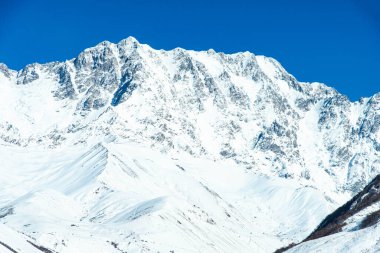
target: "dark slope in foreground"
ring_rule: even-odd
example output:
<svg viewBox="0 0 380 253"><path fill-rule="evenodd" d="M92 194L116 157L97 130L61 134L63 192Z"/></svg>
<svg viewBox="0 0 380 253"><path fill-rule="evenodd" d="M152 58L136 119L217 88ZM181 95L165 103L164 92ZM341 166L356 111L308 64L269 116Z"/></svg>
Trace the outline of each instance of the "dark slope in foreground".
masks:
<svg viewBox="0 0 380 253"><path fill-rule="evenodd" d="M359 223L355 228L349 231L360 230L374 225L378 223L380 218L380 209L376 208L373 212L372 207L370 212L366 213L364 209L368 209L375 204L380 201L380 175L377 175L365 188L345 204L332 213L326 217L314 231L305 239L301 243L312 240L327 236L344 231L344 227L350 222L349 219L356 220L352 217L362 211L363 211L365 215L364 214ZM276 253L284 252L289 249L299 244L292 244L286 247L280 249L275 252Z"/></svg>

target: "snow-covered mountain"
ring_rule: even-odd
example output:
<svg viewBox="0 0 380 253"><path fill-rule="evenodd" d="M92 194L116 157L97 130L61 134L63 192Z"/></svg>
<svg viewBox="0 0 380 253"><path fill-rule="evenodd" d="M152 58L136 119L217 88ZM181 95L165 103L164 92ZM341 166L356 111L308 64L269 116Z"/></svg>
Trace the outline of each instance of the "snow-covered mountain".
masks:
<svg viewBox="0 0 380 253"><path fill-rule="evenodd" d="M212 50L197 52L177 48L170 51L156 50L130 37L117 43L103 42L82 52L77 58L63 62L29 65L19 71L10 70L5 64L0 64L0 154L3 164L0 168L0 221L10 229L25 234L34 243L54 252L139 252L143 251L180 252L269 252L293 242L299 242L312 232L324 217L359 191L380 172L380 93L354 103L325 84L299 82L274 59L249 53L223 54Z"/></svg>

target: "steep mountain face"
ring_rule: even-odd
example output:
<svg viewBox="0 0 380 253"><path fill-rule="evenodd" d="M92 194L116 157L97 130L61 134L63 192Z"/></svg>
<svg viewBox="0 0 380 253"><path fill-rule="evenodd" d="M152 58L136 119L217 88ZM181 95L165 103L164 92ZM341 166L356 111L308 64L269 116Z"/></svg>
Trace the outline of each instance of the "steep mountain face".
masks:
<svg viewBox="0 0 380 253"><path fill-rule="evenodd" d="M348 250L351 252L380 252L380 242L379 238L380 228L380 175L378 175L360 192L345 204L326 217L316 229L301 243L288 252L347 252Z"/></svg>
<svg viewBox="0 0 380 253"><path fill-rule="evenodd" d="M212 50L197 52L179 48L168 51L152 49L131 37L114 44L106 41L84 51L75 59L44 64L30 64L18 72L0 63L0 144L3 161L0 197L0 221L30 236L36 245L43 245L57 252L75 252L79 246L87 252L160 251L201 249L208 252L268 252L308 236L323 217L363 188L380 170L380 94L354 102L324 84L299 82L274 59L249 53L223 54ZM150 229L141 224L151 224ZM169 232L162 234L162 228Z"/></svg>
<svg viewBox="0 0 380 253"><path fill-rule="evenodd" d="M73 60L43 64L32 64L17 72L10 70L3 64L0 69L0 137L5 142L23 146L38 146L54 147L88 142L88 140L121 139L143 143L169 153L183 151L198 157L206 157L214 159L232 159L250 169L268 174L299 179L310 185L327 187L331 190L356 192L380 171L379 153L380 149L380 94L353 103L333 89L318 83L302 83L286 72L274 59L246 52L229 55L212 51L202 52L188 51L178 48L171 51L155 50L139 43L131 37L116 44L105 42L86 50Z"/></svg>

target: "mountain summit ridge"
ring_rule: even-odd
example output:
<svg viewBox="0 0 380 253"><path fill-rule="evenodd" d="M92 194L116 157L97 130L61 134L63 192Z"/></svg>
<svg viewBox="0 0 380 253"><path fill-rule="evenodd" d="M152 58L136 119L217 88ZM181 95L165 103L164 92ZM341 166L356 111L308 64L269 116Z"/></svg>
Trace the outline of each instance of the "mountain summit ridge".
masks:
<svg viewBox="0 0 380 253"><path fill-rule="evenodd" d="M274 59L249 53L224 54L209 50L200 52L178 48L168 51L154 49L130 37L117 43L103 42L82 52L74 59L43 64L30 64L20 71L14 71L0 63L0 157L2 161L0 183L3 187L0 194L0 247L29 253L31 247L59 253L96 252L102 253L139 252L253 252L270 252L306 238L328 214L359 192L380 170L380 93L354 102L325 84L299 82Z"/></svg>
<svg viewBox="0 0 380 253"><path fill-rule="evenodd" d="M249 169L283 177L298 178L306 184L325 186L334 191L356 192L380 171L379 153L380 149L379 124L380 93L351 103L348 98L324 84L299 82L274 59L263 56L257 56L249 52L230 54L218 53L213 50L199 52L177 48L169 51L153 49L145 44L141 44L132 36L116 44L105 41L85 50L75 58L64 62L54 62L43 64L34 63L17 72L8 69L2 64L0 70L1 109L0 138L3 142L24 146L43 146L50 148L106 139L127 140L143 143L169 153L185 152L199 157L204 156L214 159L230 159L243 164ZM9 96L17 106L13 108L8 104Z"/></svg>

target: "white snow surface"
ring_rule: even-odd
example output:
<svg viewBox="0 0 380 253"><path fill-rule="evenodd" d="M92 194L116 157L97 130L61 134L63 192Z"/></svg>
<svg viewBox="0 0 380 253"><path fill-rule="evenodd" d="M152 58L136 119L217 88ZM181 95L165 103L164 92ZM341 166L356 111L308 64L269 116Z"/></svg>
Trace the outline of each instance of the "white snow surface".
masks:
<svg viewBox="0 0 380 253"><path fill-rule="evenodd" d="M344 253L348 252L353 253L360 253L364 252L371 253L375 253L380 252L380 222L377 225L369 227L365 229L353 231L347 231L338 233L325 237L303 243L285 252L288 253L302 253L306 252L311 253L328 253L332 252L337 253Z"/></svg>
<svg viewBox="0 0 380 253"><path fill-rule="evenodd" d="M0 63L0 221L19 241L25 238L54 252L261 252L269 252L293 242L302 241L324 217L355 194L380 172L380 94L354 102L324 84L299 82L274 59L249 53L224 54L211 50L198 52L178 48L168 51L154 49L130 37L115 44L107 41L85 50L75 59L44 64L34 63L17 72Z"/></svg>
<svg viewBox="0 0 380 253"><path fill-rule="evenodd" d="M1 221L16 231L21 231L37 244L58 252L139 252L152 251L167 252L171 250L178 252L270 252L292 241L299 240L308 235L323 217L333 210L333 205L316 189L303 187L294 180L275 178L252 173L232 161L211 161L184 155L173 158L135 144L127 143L100 143L86 149L77 147L53 150L49 152L16 147L0 146L3 164L0 169L2 189L0 195L0 203L2 207L0 211Z"/></svg>
<svg viewBox="0 0 380 253"><path fill-rule="evenodd" d="M0 224L0 252L3 253L12 253L16 252L21 253L40 253L44 252L40 250L33 246L30 242L31 239L26 236L11 229L5 225L4 224Z"/></svg>

